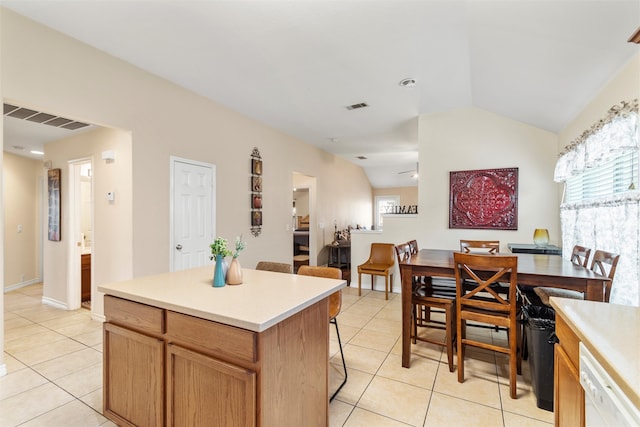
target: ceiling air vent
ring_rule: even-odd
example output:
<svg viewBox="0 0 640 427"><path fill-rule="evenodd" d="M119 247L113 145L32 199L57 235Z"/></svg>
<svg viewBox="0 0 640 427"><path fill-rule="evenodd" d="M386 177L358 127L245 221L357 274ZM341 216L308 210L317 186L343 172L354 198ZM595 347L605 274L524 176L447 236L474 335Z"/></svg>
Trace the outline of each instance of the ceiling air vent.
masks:
<svg viewBox="0 0 640 427"><path fill-rule="evenodd" d="M368 158L364 156L357 156L357 159L364 160L365 160Z"/></svg>
<svg viewBox="0 0 640 427"><path fill-rule="evenodd" d="M25 108L20 107L5 103L3 107L5 116L12 117L19 119L23 119L37 123L47 124L51 126L63 128L69 130L75 130L89 126L89 124L81 122L73 121L73 120Z"/></svg>
<svg viewBox="0 0 640 427"><path fill-rule="evenodd" d="M347 108L345 109L352 110L364 108L369 106L367 103L363 102L355 104L353 104L345 107Z"/></svg>

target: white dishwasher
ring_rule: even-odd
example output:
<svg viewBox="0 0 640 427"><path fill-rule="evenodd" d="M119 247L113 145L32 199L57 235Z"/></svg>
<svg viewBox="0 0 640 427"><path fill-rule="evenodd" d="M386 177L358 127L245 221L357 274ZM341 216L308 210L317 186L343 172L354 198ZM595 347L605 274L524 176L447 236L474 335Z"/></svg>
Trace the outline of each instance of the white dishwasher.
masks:
<svg viewBox="0 0 640 427"><path fill-rule="evenodd" d="M640 409L634 405L584 345L580 341L579 346L580 382L585 392L585 427L640 427Z"/></svg>

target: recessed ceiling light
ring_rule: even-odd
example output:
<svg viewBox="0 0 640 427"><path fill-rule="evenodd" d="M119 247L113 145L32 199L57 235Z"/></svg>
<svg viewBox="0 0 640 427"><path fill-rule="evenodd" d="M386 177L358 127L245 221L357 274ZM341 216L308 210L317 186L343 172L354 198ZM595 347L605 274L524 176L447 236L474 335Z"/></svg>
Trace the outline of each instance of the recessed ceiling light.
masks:
<svg viewBox="0 0 640 427"><path fill-rule="evenodd" d="M416 85L416 80L412 78L405 78L399 82L399 85L402 87L412 87Z"/></svg>
<svg viewBox="0 0 640 427"><path fill-rule="evenodd" d="M44 153L44 152L36 150L31 150L30 153L37 155L43 155Z"/></svg>

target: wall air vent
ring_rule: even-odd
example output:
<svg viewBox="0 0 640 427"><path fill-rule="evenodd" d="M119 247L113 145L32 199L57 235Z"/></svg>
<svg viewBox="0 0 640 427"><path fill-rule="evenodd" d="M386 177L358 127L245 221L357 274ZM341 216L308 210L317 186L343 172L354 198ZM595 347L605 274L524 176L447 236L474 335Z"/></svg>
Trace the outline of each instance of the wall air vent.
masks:
<svg viewBox="0 0 640 427"><path fill-rule="evenodd" d="M347 106L346 107L347 110L352 110L364 108L369 106L367 103L363 102L355 104L354 104Z"/></svg>
<svg viewBox="0 0 640 427"><path fill-rule="evenodd" d="M69 130L75 130L90 126L89 124L41 112L4 103L3 110L5 116L49 125L51 126L63 128Z"/></svg>

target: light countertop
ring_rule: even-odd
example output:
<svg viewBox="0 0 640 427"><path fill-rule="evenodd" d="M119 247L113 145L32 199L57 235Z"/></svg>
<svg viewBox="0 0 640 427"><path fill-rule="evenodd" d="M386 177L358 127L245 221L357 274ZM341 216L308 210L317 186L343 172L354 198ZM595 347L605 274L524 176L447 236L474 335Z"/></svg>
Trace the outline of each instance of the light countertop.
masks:
<svg viewBox="0 0 640 427"><path fill-rule="evenodd" d="M561 314L578 337L620 387L634 405L640 408L640 307L625 306L600 302L577 300L551 297L550 301L557 314Z"/></svg>
<svg viewBox="0 0 640 427"><path fill-rule="evenodd" d="M234 326L257 332L261 332L345 287L347 281L256 270L243 269L243 285L229 285L219 288L212 287L213 265L191 269L150 276L98 286L98 290L106 294L153 306Z"/></svg>

